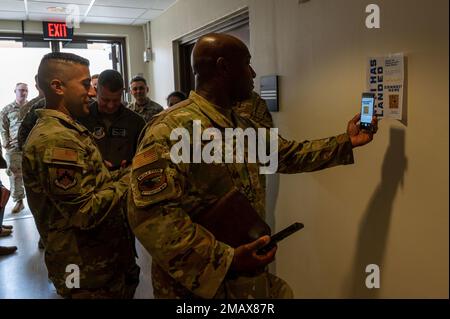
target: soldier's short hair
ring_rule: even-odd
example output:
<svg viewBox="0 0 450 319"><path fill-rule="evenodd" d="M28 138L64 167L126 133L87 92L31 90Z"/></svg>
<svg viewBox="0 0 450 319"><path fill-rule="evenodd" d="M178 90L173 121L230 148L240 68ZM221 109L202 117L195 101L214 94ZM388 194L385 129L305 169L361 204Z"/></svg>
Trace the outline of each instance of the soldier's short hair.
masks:
<svg viewBox="0 0 450 319"><path fill-rule="evenodd" d="M89 60L75 54L70 53L56 52L52 52L43 56L40 63L38 71L38 86L45 92L47 91L47 87L50 83L46 83L45 75L46 71L45 71L51 61L71 63L83 65L89 67Z"/></svg>
<svg viewBox="0 0 450 319"><path fill-rule="evenodd" d="M171 93L167 96L166 100L168 101L172 96L177 97L182 101L183 101L187 99L186 94L180 91L175 91Z"/></svg>
<svg viewBox="0 0 450 319"><path fill-rule="evenodd" d="M54 52L44 55L44 56L41 61L41 65L44 62L54 60L76 63L77 64L81 64L89 67L89 60L75 54L70 53L58 52Z"/></svg>
<svg viewBox="0 0 450 319"><path fill-rule="evenodd" d="M22 82L18 82L17 84L16 82L15 88L16 88L20 85L24 85L28 86L28 84Z"/></svg>
<svg viewBox="0 0 450 319"><path fill-rule="evenodd" d="M134 76L131 80L130 83L130 85L134 82L144 82L144 83L147 87L147 83L145 78L141 76L137 75L138 76Z"/></svg>
<svg viewBox="0 0 450 319"><path fill-rule="evenodd" d="M99 77L98 78L98 84L97 84L99 88L105 87L107 88L112 92L117 92L118 90L122 90L124 87L124 83L122 75L117 71L115 70L109 69L111 70L106 70L100 73Z"/></svg>

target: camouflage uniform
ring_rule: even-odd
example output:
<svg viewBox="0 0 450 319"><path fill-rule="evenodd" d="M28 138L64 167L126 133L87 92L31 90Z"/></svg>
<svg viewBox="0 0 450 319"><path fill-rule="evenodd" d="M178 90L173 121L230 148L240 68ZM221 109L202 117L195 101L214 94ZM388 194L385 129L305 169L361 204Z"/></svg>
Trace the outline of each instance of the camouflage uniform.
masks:
<svg viewBox="0 0 450 319"><path fill-rule="evenodd" d="M142 116L147 123L151 120L153 116L163 111L164 109L162 106L148 98L147 97L147 102L143 105L138 105L136 101L128 105L128 108Z"/></svg>
<svg viewBox="0 0 450 319"><path fill-rule="evenodd" d="M3 147L6 149L6 159L8 166L6 172L10 180L12 199L16 202L25 198L25 194L23 184L21 163L22 161L22 154L19 148L18 141L18 131L23 119L29 110L30 103L27 103L21 106L14 101L8 105L4 107L0 115L2 123L0 127Z"/></svg>
<svg viewBox="0 0 450 319"><path fill-rule="evenodd" d="M273 120L270 112L264 99L263 99L254 91L251 98L245 101L239 103L232 109L242 117L248 118L257 123L262 127L269 128L274 127Z"/></svg>
<svg viewBox="0 0 450 319"><path fill-rule="evenodd" d="M126 221L124 197L127 191L130 175L128 171L118 171L113 176L103 163L102 157L88 130L68 116L56 110L43 109L37 111L38 121L32 130L24 147L23 156L24 179L29 205L45 247L45 260L49 275L59 294L66 298L132 298L138 283L139 269L135 262L134 238ZM80 289L71 289L66 286L66 279L70 272L65 272L68 264L76 264L80 270Z"/></svg>
<svg viewBox="0 0 450 319"><path fill-rule="evenodd" d="M247 118L255 122L260 126L264 128L273 128L274 126L273 120L270 112L267 106L266 101L259 96L260 95L253 91L251 98L242 102L238 103L233 109L238 115L242 117ZM263 188L261 201L264 203L266 202L266 174L261 174L257 171L249 171L257 176L252 177L255 178L259 178L261 184Z"/></svg>
<svg viewBox="0 0 450 319"><path fill-rule="evenodd" d="M3 225L3 221L5 208L6 205L2 206L0 206L0 227L4 226ZM0 151L0 169L7 168L7 164ZM0 179L0 189L2 188L3 186L3 185ZM0 143L0 150L1 148L1 141ZM0 229L0 233L2 230L3 229ZM0 191L0 195L1 193L1 189Z"/></svg>
<svg viewBox="0 0 450 319"><path fill-rule="evenodd" d="M29 102L30 106L31 106L24 118L19 128L18 135L18 145L21 152L28 136L35 124L37 120L37 115L35 111L45 107L45 98L39 98L39 97L34 99Z"/></svg>
<svg viewBox="0 0 450 319"><path fill-rule="evenodd" d="M198 224L192 222L191 218L235 188L241 191L260 215L264 215L263 187L259 178L255 178L259 167L257 163L207 164L203 162L198 164L172 163L170 156L170 148L179 141L170 141L170 135L173 129L180 127L186 128L192 136L193 120L201 120L202 128L215 127L224 132L224 128L238 127L242 128L257 127L256 123L241 117L231 110L219 109L192 91L189 99L162 113L146 128L132 164L131 189L128 195L128 211L129 221L134 233L152 257L152 279L155 298L275 298L292 297L292 291L284 281L266 272L254 277L240 277L232 279L226 276L234 256L234 249L225 243L217 241L211 233ZM347 133L338 136L315 141L293 142L278 137L279 149L279 160L278 173L294 173L317 170L337 165L353 163L352 147Z"/></svg>

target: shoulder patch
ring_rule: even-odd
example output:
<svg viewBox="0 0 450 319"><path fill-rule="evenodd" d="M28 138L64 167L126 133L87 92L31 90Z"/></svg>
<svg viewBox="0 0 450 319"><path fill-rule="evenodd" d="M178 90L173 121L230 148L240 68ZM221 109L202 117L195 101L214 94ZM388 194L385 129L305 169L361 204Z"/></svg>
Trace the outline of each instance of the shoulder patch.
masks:
<svg viewBox="0 0 450 319"><path fill-rule="evenodd" d="M75 170L70 168L56 168L56 176L54 182L56 186L57 187L65 191L66 191L73 187L77 185L77 179Z"/></svg>
<svg viewBox="0 0 450 319"><path fill-rule="evenodd" d="M63 161L74 162L78 162L78 153L76 150L56 147L52 149L51 158L54 160Z"/></svg>
<svg viewBox="0 0 450 319"><path fill-rule="evenodd" d="M162 146L157 145L153 145L136 155L133 160L131 174L131 190L134 202L137 207L145 207L159 202L165 200L173 199L181 195L181 189L179 184L176 180L177 173L175 169L170 167L169 162L164 158Z"/></svg>
<svg viewBox="0 0 450 319"><path fill-rule="evenodd" d="M142 173L137 177L138 185L139 190L142 196L148 196L153 195L159 193L165 189L166 189L168 185L166 175L163 168L157 168L155 169L151 169Z"/></svg>

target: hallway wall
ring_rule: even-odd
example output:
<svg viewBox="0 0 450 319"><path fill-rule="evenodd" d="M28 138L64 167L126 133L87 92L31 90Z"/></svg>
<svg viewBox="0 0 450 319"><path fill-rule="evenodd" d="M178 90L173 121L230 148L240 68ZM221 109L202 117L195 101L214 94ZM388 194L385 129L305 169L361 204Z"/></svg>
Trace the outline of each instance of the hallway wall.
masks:
<svg viewBox="0 0 450 319"><path fill-rule="evenodd" d="M277 74L281 77L281 111L273 116L282 136L293 139L315 139L344 132L347 122L358 112L361 92L365 90L366 62L367 57L404 52L407 58L407 119L403 121L381 120L379 132L372 144L354 151L356 164L308 174L269 177L269 215L274 215L276 231L295 221L303 222L306 229L279 245L276 265L277 273L291 284L298 298L344 298L348 297L389 298L448 298L448 95L448 0L421 1L417 0L375 1L381 7L381 28L368 30L364 25L366 0L312 0L300 5L297 0L181 0L150 24L154 58L150 67L156 100L162 104L167 93L174 89L172 41L216 19L248 6L250 13L250 50L253 56L253 65L258 75ZM381 288L376 290L365 289L365 266L372 263L379 264L381 272Z"/></svg>

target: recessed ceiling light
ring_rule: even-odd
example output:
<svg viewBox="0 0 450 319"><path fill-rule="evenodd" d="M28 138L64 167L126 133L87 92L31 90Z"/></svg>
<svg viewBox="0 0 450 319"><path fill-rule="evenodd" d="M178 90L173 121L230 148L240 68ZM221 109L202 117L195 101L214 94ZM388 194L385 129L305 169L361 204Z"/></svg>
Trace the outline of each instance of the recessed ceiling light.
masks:
<svg viewBox="0 0 450 319"><path fill-rule="evenodd" d="M51 13L64 13L66 12L65 8L61 7L47 7L47 11Z"/></svg>

